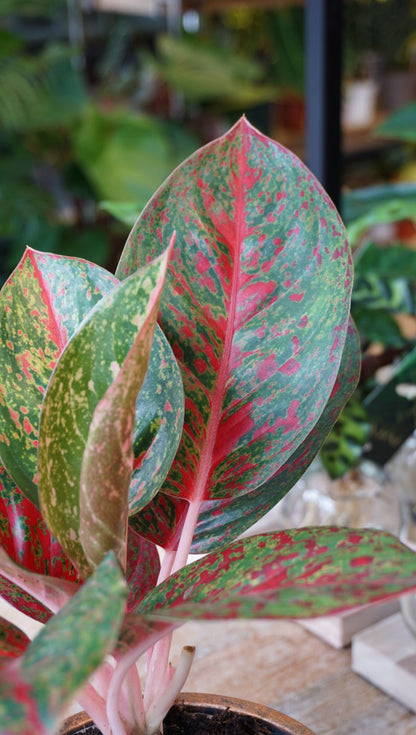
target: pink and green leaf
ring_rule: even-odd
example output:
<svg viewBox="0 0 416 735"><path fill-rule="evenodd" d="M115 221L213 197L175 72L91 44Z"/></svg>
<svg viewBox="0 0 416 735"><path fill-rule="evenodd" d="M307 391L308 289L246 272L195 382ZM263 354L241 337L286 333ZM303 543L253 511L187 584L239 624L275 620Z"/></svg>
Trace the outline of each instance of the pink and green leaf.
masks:
<svg viewBox="0 0 416 735"><path fill-rule="evenodd" d="M8 580L14 587L17 593L25 593L33 598L49 611L56 612L66 604L79 589L79 583L62 578L50 576L29 571L25 568L20 566L10 559L2 547L0 549L0 572L2 580ZM12 599L10 604L14 604Z"/></svg>
<svg viewBox="0 0 416 735"><path fill-rule="evenodd" d="M19 656L25 651L30 642L29 637L19 628L8 620L0 616L0 668L8 661L12 658Z"/></svg>
<svg viewBox="0 0 416 735"><path fill-rule="evenodd" d="M0 719L2 732L24 735L54 731L65 708L77 692L101 663L105 655L111 653L116 643L124 615L127 591L121 570L113 556L109 555L93 575L63 610L58 613L40 632L26 650L20 662L19 669L7 666L0 670Z"/></svg>
<svg viewBox="0 0 416 735"><path fill-rule="evenodd" d="M160 569L160 561L158 552L156 547L152 542L148 541L135 532L133 528L129 527L128 531L127 548L127 560L126 577L129 593L127 604L127 610L134 608L147 592L155 586L157 581Z"/></svg>
<svg viewBox="0 0 416 735"><path fill-rule="evenodd" d="M51 615L47 600L42 592L40 581L43 581L43 593L48 585L59 584L59 586L76 589L79 579L75 569L61 547L48 530L39 510L21 492L5 470L0 464L0 595L15 607L36 620L45 622ZM37 579L32 591L36 597L23 590L19 583L24 575L30 579Z"/></svg>
<svg viewBox="0 0 416 735"><path fill-rule="evenodd" d="M40 425L39 450L39 491L44 519L78 569L82 577L86 577L109 549L114 549L125 566L127 523L127 504L131 474L133 469L133 441L136 398L146 376L159 300L164 280L169 250L163 255L114 289L97 304L63 351L48 387L44 400ZM163 388L159 374L159 392Z"/></svg>
<svg viewBox="0 0 416 735"><path fill-rule="evenodd" d="M191 618L195 619L277 617L297 618L320 616L416 590L416 566L414 553L389 533L377 530L322 527L312 527L259 535L236 541L225 549L212 553L182 569L150 592L138 607L139 615L160 616L164 619L175 618Z"/></svg>
<svg viewBox="0 0 416 735"><path fill-rule="evenodd" d="M277 504L291 488L307 468L319 450L324 437L328 434L345 403L356 387L360 364L360 352L357 332L352 321L350 321L339 372L330 397L320 418L309 434L292 455L289 461L280 468L274 477L250 493L239 497L205 501L201 507L190 551L197 554L211 551L219 544L223 545L229 543ZM171 496L161 491L145 509L134 517L131 522L139 533L162 546L176 548L180 531L185 520L188 507L187 501Z"/></svg>
<svg viewBox="0 0 416 735"><path fill-rule="evenodd" d="M116 274L124 278L159 253L174 230L178 235L161 304L160 322L182 370L186 411L183 438L162 492L190 501L197 509L202 502L239 498L252 492L275 476L309 435L320 418L336 381L347 333L352 277L351 257L342 223L330 200L304 165L291 153L259 133L243 118L226 135L201 149L177 168L144 209L129 237Z"/></svg>
<svg viewBox="0 0 416 735"><path fill-rule="evenodd" d="M37 704L33 697L33 690L23 677L16 661L12 661L0 670L0 709L1 735L44 735L50 735L50 730L41 719Z"/></svg>
<svg viewBox="0 0 416 735"><path fill-rule="evenodd" d="M0 296L0 367L2 378L0 393L0 453L3 463L22 491L34 504L38 506L37 484L37 459L39 418L42 400L52 371L62 350L69 338L90 310L118 281L115 277L103 269L84 260L43 253L27 248L22 260L2 288Z"/></svg>
<svg viewBox="0 0 416 735"><path fill-rule="evenodd" d="M136 404L136 412L133 444L134 462L129 494L129 513L131 517L143 508L155 496L166 476L175 456L182 432L184 413L184 398L180 371L169 344L160 328L156 325L153 344L150 356L148 370Z"/></svg>
<svg viewBox="0 0 416 735"><path fill-rule="evenodd" d="M328 435L337 417L356 386L359 374L360 362L360 352L358 334L351 320L350 323L339 372L330 397L320 418L310 433L293 454L288 462L279 469L276 475L250 494L234 499L208 501L202 505L190 552L197 554L205 553L220 545L228 544L276 505L286 494L303 474L320 449L324 437Z"/></svg>

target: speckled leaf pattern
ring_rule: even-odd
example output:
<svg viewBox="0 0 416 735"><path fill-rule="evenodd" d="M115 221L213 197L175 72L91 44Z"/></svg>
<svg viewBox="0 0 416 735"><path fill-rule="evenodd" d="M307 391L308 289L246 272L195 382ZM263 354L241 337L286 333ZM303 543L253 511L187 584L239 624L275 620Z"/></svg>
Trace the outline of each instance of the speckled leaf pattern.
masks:
<svg viewBox="0 0 416 735"><path fill-rule="evenodd" d="M139 614L156 613L164 617L206 619L244 617L312 617L332 613L416 589L416 567L414 553L390 534L376 530L323 527L312 527L259 535L236 541L225 549L210 554L173 575L148 595L138 609Z"/></svg>
<svg viewBox="0 0 416 735"><path fill-rule="evenodd" d="M162 301L160 321L182 370L186 401L185 426L182 441L163 491L192 501L196 506L203 501L238 497L254 491L277 473L314 428L334 387L347 330L352 278L351 256L340 217L316 180L294 155L258 132L243 118L224 136L201 149L180 165L150 201L130 234L116 274L123 278L161 251L166 240L176 230L177 240Z"/></svg>
<svg viewBox="0 0 416 735"><path fill-rule="evenodd" d="M3 558L6 552L11 559L6 562L9 571L13 561L20 565L17 569L18 574L22 574L25 569L28 574L47 575L44 581L48 584L48 577L54 578L56 582L61 579L64 588L66 582L79 583L77 572L61 547L48 530L39 510L21 492L5 470L0 464L0 550ZM4 565L0 560L0 593L3 598L26 614L43 623L50 617L50 611L40 601L21 589L16 574L13 582L3 576Z"/></svg>
<svg viewBox="0 0 416 735"><path fill-rule="evenodd" d="M288 462L279 469L276 475L250 494L231 500L208 501L202 505L191 549L192 553L205 553L233 540L245 531L256 521L275 506L278 501L285 496L305 471L320 449L323 439L329 432L346 401L355 389L359 375L360 359L359 341L357 332L352 321L350 321L340 369L329 400L318 422L310 433L293 454Z"/></svg>
<svg viewBox="0 0 416 735"><path fill-rule="evenodd" d="M232 541L266 513L286 494L307 468L321 446L323 439L327 435L348 398L354 391L359 376L360 354L358 336L354 324L350 321L339 372L329 400L319 420L307 437L292 455L289 461L280 468L274 477L250 493L236 498L206 501L202 504L190 552L197 554L205 553ZM159 545L175 547L177 543L177 537L186 516L188 502L161 492L132 521L139 532Z"/></svg>
<svg viewBox="0 0 416 735"><path fill-rule="evenodd" d="M42 399L51 373L60 353L69 337L92 307L117 281L115 277L100 267L83 260L38 252L28 248L18 266L4 285L0 294L0 372L2 376L0 395L0 453L3 463L16 481L19 487L33 503L38 504L36 481L39 415Z"/></svg>
<svg viewBox="0 0 416 735"><path fill-rule="evenodd" d="M24 679L13 661L0 670L0 711L1 735L35 735L51 735L51 731L41 720L37 705L33 698L32 688Z"/></svg>
<svg viewBox="0 0 416 735"><path fill-rule="evenodd" d="M30 571L25 568L18 565L7 555L4 549L0 548L0 565L1 575L3 579L8 580L21 590L32 596L42 604L47 610L56 611L62 608L71 597L76 593L79 588L79 584L73 581L69 581L64 578L57 578L43 574L38 574Z"/></svg>
<svg viewBox="0 0 416 735"><path fill-rule="evenodd" d="M20 655L25 651L30 642L29 637L19 628L8 620L0 616L0 668L7 661Z"/></svg>
<svg viewBox="0 0 416 735"><path fill-rule="evenodd" d="M60 358L45 395L40 425L39 450L39 491L43 513L48 526L72 560L83 578L87 577L109 549L114 549L121 563L125 566L128 492L133 462L132 445L136 398L146 374L160 295L164 279L168 254L166 250L163 255L116 287L99 302L67 345Z"/></svg>
<svg viewBox="0 0 416 735"><path fill-rule="evenodd" d="M160 327L156 325L153 344L150 357L148 370L136 404L136 412L133 444L134 462L129 494L129 514L133 515L147 504L159 489L167 474L175 456L182 433L184 414L184 397L180 370L169 344Z"/></svg>
<svg viewBox="0 0 416 735"><path fill-rule="evenodd" d="M161 638L174 630L184 623L179 619L172 621L146 617L143 617L135 612L130 612L125 615L116 646L112 654L116 660L121 661L125 655L130 655L133 648L135 649L138 658Z"/></svg>
<svg viewBox="0 0 416 735"><path fill-rule="evenodd" d="M104 656L112 650L116 642L122 621L127 592L122 573L113 555L109 555L94 574L62 611L55 616L40 632L28 648L22 659L20 680L13 682L6 669L0 671L0 720L3 732L24 733L52 732L56 727L58 719L76 692L100 664ZM29 708L28 693L37 707L31 706L32 715ZM22 718L21 729L16 727L19 711ZM43 727L37 730L38 719ZM29 722L24 723L25 716L29 716ZM27 729L28 723L32 726L31 732Z"/></svg>
<svg viewBox="0 0 416 735"><path fill-rule="evenodd" d="M141 537L133 528L128 528L127 551L127 560L126 577L129 593L127 604L127 611L135 606L150 589L154 587L157 581L160 568L160 561L158 552L156 546L151 542Z"/></svg>

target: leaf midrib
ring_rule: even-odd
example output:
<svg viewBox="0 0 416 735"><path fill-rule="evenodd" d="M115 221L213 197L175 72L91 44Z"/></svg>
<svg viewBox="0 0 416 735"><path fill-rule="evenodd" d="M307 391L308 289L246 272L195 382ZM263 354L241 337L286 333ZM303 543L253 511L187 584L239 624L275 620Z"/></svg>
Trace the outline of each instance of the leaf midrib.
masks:
<svg viewBox="0 0 416 735"><path fill-rule="evenodd" d="M207 499L205 495L206 485L211 468L211 459L217 436L218 428L220 424L230 360L231 348L235 330L234 328L241 264L240 259L244 213L244 181L247 141L247 133L244 129L242 139L242 144L238 151L238 170L240 174L237 178L237 192L235 204L235 220L236 224L235 237L236 243L234 263L232 289L223 349L218 375L212 395L213 397L210 416L207 427L207 438L201 456L195 484L195 489L191 503L197 505L198 509L203 501Z"/></svg>

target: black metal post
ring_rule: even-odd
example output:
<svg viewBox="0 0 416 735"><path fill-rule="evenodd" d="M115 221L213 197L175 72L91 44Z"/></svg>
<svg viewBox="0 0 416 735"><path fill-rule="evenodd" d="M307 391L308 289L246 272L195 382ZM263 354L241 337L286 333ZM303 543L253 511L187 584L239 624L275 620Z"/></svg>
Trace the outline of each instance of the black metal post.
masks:
<svg viewBox="0 0 416 735"><path fill-rule="evenodd" d="M306 142L308 166L324 187L336 205L339 207L342 175L341 124L340 120L342 68L342 0L306 0L305 30L306 66L305 76L306 82Z"/></svg>

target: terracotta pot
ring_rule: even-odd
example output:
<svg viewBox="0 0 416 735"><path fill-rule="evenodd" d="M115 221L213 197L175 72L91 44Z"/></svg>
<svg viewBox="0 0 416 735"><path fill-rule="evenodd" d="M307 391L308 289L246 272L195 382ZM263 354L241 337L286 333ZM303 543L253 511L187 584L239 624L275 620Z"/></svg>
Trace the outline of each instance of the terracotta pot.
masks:
<svg viewBox="0 0 416 735"><path fill-rule="evenodd" d="M207 719L213 725L216 716L219 722L219 729L211 731L224 735L303 735L315 735L309 728L294 720L286 715L265 706L233 698L209 694L192 694L186 693L180 696L165 718L164 724L163 735L207 735L211 730L207 726ZM79 713L66 720L59 735L99 735L99 731L85 713ZM239 720L236 726L236 716Z"/></svg>

